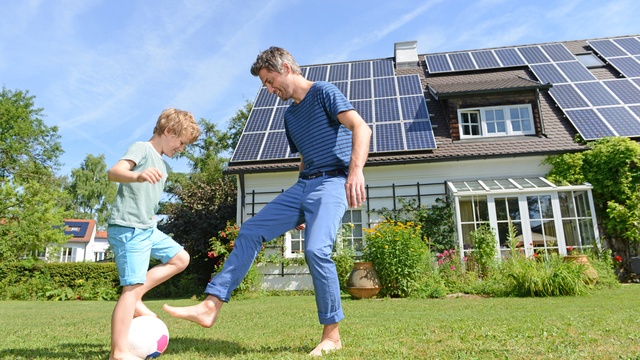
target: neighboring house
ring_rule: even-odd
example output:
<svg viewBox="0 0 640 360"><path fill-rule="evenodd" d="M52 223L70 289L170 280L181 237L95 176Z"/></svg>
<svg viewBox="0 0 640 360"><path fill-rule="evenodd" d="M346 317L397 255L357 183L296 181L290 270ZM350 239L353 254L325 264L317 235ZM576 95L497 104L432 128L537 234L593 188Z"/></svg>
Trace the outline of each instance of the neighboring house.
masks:
<svg viewBox="0 0 640 360"><path fill-rule="evenodd" d="M41 254L43 259L59 262L80 262L87 261L91 262L104 260L106 251L109 246L106 231L96 231L96 220L74 219L66 219L64 222L66 227L65 234L74 236L64 245L50 248L57 252L52 254L50 249L46 249L44 254Z"/></svg>
<svg viewBox="0 0 640 360"><path fill-rule="evenodd" d="M308 80L332 82L342 91L373 130L369 159L364 170L368 200L360 209L349 209L342 220L353 225L353 231L344 240L357 251L363 247L363 228L372 226L381 219L375 210L399 208L399 198L417 199L420 204L431 205L438 198L449 198L455 209L456 239L463 256L473 249L470 233L487 220L497 232L496 247L500 254L507 254L507 230L511 221L527 255L537 252L565 254L567 246L588 247L600 244L590 184L559 186L543 178L551 167L540 164L547 156L585 150L585 146L573 141L579 135L588 141L606 136L640 137L640 38L635 36L562 42L418 55L416 42L395 43L394 57L388 58L303 66L303 73ZM240 141L225 172L238 178L238 224L244 222L282 191L296 181L299 155L290 153L284 132L283 113L291 101L284 103L261 86ZM301 256L305 233L290 231L285 236L285 255ZM308 281L285 281L284 270L275 276L283 278L277 286L269 282L273 274L265 278L268 286L293 289L308 287Z"/></svg>

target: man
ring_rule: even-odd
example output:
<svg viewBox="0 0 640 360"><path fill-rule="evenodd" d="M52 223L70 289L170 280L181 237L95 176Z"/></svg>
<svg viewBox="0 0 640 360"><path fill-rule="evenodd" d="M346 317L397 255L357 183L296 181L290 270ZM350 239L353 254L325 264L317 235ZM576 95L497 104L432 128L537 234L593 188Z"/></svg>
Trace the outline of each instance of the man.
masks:
<svg viewBox="0 0 640 360"><path fill-rule="evenodd" d="M209 283L205 291L209 295L202 303L190 307L178 308L165 305L164 309L173 316L193 321L205 327L212 326L224 302L228 302L232 291L239 285L251 266L263 243L272 239L293 228L301 229L306 227L304 253L313 281L319 320L324 326L321 341L309 355L320 356L324 353L340 349L342 345L337 323L345 317L341 306L339 282L335 265L331 258L332 249L343 215L348 207L359 208L366 199L363 170L368 154L371 130L342 93L333 85L327 82L311 82L303 77L300 68L289 52L281 48L272 47L259 54L251 69L252 75L259 77L263 85L283 101L294 100L285 113L285 129L291 151L301 153L299 179L296 183L268 204L257 214L242 224L234 249L226 261L222 270Z"/></svg>

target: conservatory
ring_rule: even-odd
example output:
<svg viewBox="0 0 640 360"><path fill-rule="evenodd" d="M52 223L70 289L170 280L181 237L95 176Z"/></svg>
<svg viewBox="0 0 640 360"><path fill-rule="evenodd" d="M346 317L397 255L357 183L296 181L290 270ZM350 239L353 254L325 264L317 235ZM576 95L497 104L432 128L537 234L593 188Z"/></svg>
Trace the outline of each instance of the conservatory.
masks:
<svg viewBox="0 0 640 360"><path fill-rule="evenodd" d="M600 247L599 237L590 184L559 186L542 177L535 178L518 178L460 181L446 181L447 192L455 208L455 220L458 246L463 250L461 256L469 255L474 248L472 233L485 223L489 223L497 238L496 247L501 257L510 255L509 239L528 256L536 254L547 257L552 253L567 255L567 248L586 250L594 246ZM516 230L509 238L509 228Z"/></svg>

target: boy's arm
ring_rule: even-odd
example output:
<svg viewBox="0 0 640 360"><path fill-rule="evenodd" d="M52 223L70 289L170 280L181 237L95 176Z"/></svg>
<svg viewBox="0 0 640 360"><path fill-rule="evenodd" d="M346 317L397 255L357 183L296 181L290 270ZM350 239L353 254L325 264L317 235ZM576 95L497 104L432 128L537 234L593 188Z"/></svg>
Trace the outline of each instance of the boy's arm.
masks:
<svg viewBox="0 0 640 360"><path fill-rule="evenodd" d="M112 168L108 170L108 178L110 181L122 183L143 182L147 182L154 184L161 180L163 176L162 172L156 168L148 168L141 172L136 172L131 170L136 164L130 160L119 160Z"/></svg>

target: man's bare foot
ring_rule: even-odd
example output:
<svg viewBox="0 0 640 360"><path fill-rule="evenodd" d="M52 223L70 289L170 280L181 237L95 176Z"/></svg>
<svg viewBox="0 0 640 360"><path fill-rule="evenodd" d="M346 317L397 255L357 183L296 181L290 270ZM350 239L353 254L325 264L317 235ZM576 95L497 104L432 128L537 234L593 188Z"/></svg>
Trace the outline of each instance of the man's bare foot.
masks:
<svg viewBox="0 0 640 360"><path fill-rule="evenodd" d="M157 315L149 309L147 307L142 301L137 301L134 313L134 319L135 317L144 316L150 316L157 317Z"/></svg>
<svg viewBox="0 0 640 360"><path fill-rule="evenodd" d="M311 356L322 356L333 351L340 350L342 347L341 340L335 340L327 338L321 341L319 345L318 345L308 354Z"/></svg>
<svg viewBox="0 0 640 360"><path fill-rule="evenodd" d="M171 315L178 318L194 322L206 328L210 328L215 322L218 313L223 303L222 301L215 297L211 296L202 302L196 305L185 307L173 307L166 304L163 305L163 309Z"/></svg>

